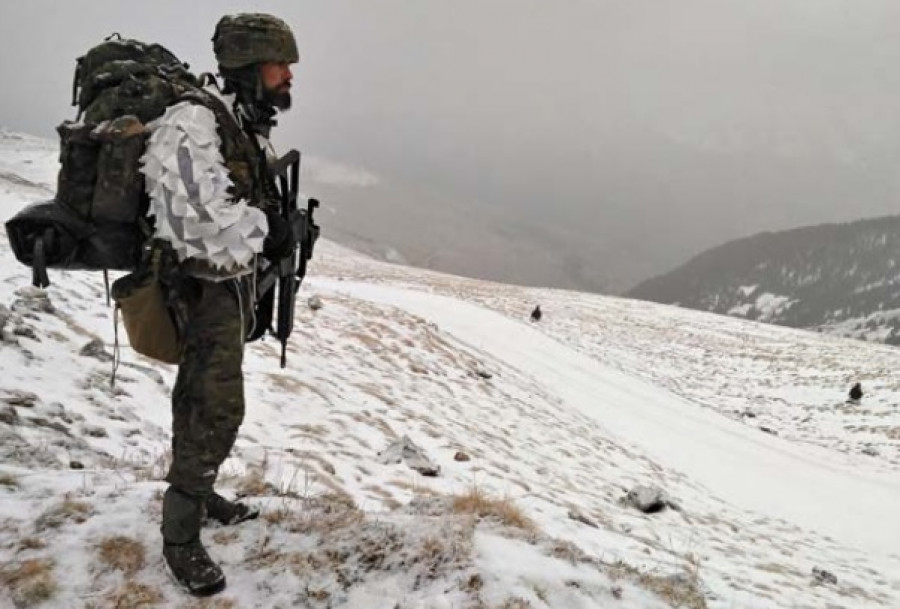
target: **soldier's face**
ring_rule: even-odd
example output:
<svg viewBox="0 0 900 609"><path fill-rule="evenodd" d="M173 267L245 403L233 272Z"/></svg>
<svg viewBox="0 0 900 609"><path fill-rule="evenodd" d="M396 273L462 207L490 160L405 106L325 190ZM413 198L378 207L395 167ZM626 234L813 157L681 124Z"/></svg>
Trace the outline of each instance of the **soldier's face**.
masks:
<svg viewBox="0 0 900 609"><path fill-rule="evenodd" d="M272 105L280 110L286 110L290 108L291 104L290 90L291 86L292 76L290 64L286 62L265 62L260 65L260 74L264 90Z"/></svg>

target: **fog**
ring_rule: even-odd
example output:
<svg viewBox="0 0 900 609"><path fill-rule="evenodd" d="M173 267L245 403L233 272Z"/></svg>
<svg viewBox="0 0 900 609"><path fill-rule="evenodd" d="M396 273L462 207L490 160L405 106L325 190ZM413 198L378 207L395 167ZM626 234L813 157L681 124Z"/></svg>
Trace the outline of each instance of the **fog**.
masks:
<svg viewBox="0 0 900 609"><path fill-rule="evenodd" d="M382 187L322 188L331 198L335 234L389 243L404 259L448 270L530 283L616 292L673 267L705 248L754 232L896 213L900 185L894 165L900 151L900 5L886 0L607 0L551 2L532 0L211 2L7 2L0 8L0 126L53 138L56 123L75 114L69 105L74 58L112 32L165 45L198 71L214 71L210 37L217 19L226 12L267 11L281 16L294 28L302 58L295 72L295 108L283 117L275 142L376 175ZM410 225L429 228L424 240Z"/></svg>

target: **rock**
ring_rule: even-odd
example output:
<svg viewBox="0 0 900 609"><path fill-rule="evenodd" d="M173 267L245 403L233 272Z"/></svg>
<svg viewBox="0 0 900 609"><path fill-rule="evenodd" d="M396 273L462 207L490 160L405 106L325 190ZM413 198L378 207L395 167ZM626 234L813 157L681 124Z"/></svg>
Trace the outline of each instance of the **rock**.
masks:
<svg viewBox="0 0 900 609"><path fill-rule="evenodd" d="M79 354L83 356L92 357L104 362L109 362L113 360L113 356L106 351L105 346L101 339L95 338L86 344L80 349Z"/></svg>
<svg viewBox="0 0 900 609"><path fill-rule="evenodd" d="M490 372L484 368L478 367L475 371L477 376L483 379L490 379L493 377L493 373Z"/></svg>
<svg viewBox="0 0 900 609"><path fill-rule="evenodd" d="M47 414L51 417L61 419L65 423L70 425L74 422L72 417L67 413L63 405L58 402L54 402L47 406Z"/></svg>
<svg viewBox="0 0 900 609"><path fill-rule="evenodd" d="M454 460L458 462L466 462L470 461L470 459L469 455L461 451L457 451L454 456Z"/></svg>
<svg viewBox="0 0 900 609"><path fill-rule="evenodd" d="M667 507L674 507L674 509L680 509L677 505L671 501L665 491L655 486L637 486L628 492L625 498L625 502L644 513L654 513L662 511Z"/></svg>
<svg viewBox="0 0 900 609"><path fill-rule="evenodd" d="M37 341L40 341L35 331L31 327L23 325L17 325L13 330L13 335L19 337L26 338Z"/></svg>
<svg viewBox="0 0 900 609"><path fill-rule="evenodd" d="M388 465L404 462L412 469L418 472L422 475L431 477L439 475L440 467L433 464L421 448L416 446L409 437L404 435L402 438L392 443L385 449L378 454L380 463Z"/></svg>
<svg viewBox="0 0 900 609"><path fill-rule="evenodd" d="M34 417L28 419L28 423L36 427L40 427L52 429L69 436L69 431L67 427L58 421L51 421L42 417Z"/></svg>
<svg viewBox="0 0 900 609"><path fill-rule="evenodd" d="M759 426L759 429L764 432L773 435L778 435L778 431L774 429L766 426Z"/></svg>
<svg viewBox="0 0 900 609"><path fill-rule="evenodd" d="M91 437L100 438L108 437L108 434L105 428L99 426L91 425L85 425L82 429L83 434Z"/></svg>
<svg viewBox="0 0 900 609"><path fill-rule="evenodd" d="M314 295L310 296L307 302L308 307L313 311L317 311L323 308L323 303L320 297L314 294Z"/></svg>
<svg viewBox="0 0 900 609"><path fill-rule="evenodd" d="M866 455L876 457L880 455L879 451L875 448L871 446L865 446L867 447L863 448L861 452Z"/></svg>
<svg viewBox="0 0 900 609"><path fill-rule="evenodd" d="M837 585L838 581L835 575L828 571L817 567L813 567L812 572L815 585L827 585L825 584Z"/></svg>
<svg viewBox="0 0 900 609"><path fill-rule="evenodd" d="M35 394L30 392L19 390L8 391L8 394L0 399L3 402L12 406L27 408L33 408L36 404L40 402L40 398Z"/></svg>
<svg viewBox="0 0 900 609"><path fill-rule="evenodd" d="M4 423L8 425L14 425L18 424L19 420L18 414L15 408L10 405L6 404L1 406L0 407L0 423Z"/></svg>
<svg viewBox="0 0 900 609"><path fill-rule="evenodd" d="M7 323L11 317L11 313L9 309L4 305L0 304L0 334L3 331Z"/></svg>
<svg viewBox="0 0 900 609"><path fill-rule="evenodd" d="M750 410L746 410L741 413L741 417L748 418L756 418L756 413Z"/></svg>
<svg viewBox="0 0 900 609"><path fill-rule="evenodd" d="M69 464L70 469L76 470L80 470L84 469L84 464L81 462L76 460L72 460Z"/></svg>
<svg viewBox="0 0 900 609"><path fill-rule="evenodd" d="M610 590L613 597L617 599L621 599L623 596L623 589L622 587L618 585L614 585Z"/></svg>
<svg viewBox="0 0 900 609"><path fill-rule="evenodd" d="M568 511L568 516L569 518L582 523L593 528L598 528L598 525L592 520L581 512L573 509Z"/></svg>
<svg viewBox="0 0 900 609"><path fill-rule="evenodd" d="M16 312L25 311L48 313L54 313L55 309L50 299L49 295L45 290L31 286L19 289L15 293L16 298L11 306L11 310Z"/></svg>

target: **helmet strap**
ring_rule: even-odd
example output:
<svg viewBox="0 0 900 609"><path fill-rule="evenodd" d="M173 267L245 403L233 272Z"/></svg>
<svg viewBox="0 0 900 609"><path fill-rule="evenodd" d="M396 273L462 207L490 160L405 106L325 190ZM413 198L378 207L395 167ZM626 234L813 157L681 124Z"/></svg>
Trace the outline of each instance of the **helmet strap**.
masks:
<svg viewBox="0 0 900 609"><path fill-rule="evenodd" d="M224 87L222 92L226 94L236 94L235 104L237 113L250 131L268 138L272 127L278 123L274 118L277 110L266 98L258 65L251 64L237 69L230 69L220 68L220 73L224 80Z"/></svg>

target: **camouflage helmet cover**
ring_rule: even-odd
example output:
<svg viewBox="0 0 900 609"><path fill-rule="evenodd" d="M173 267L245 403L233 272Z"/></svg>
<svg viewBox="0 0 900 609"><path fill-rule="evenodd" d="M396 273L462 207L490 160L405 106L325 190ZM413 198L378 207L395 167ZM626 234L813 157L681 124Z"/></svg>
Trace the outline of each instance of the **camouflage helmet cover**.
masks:
<svg viewBox="0 0 900 609"><path fill-rule="evenodd" d="M240 68L247 65L272 61L294 63L300 60L295 40L290 28L284 21L272 15L257 13L225 15L218 22L212 39L215 56L220 67L231 69Z"/></svg>

